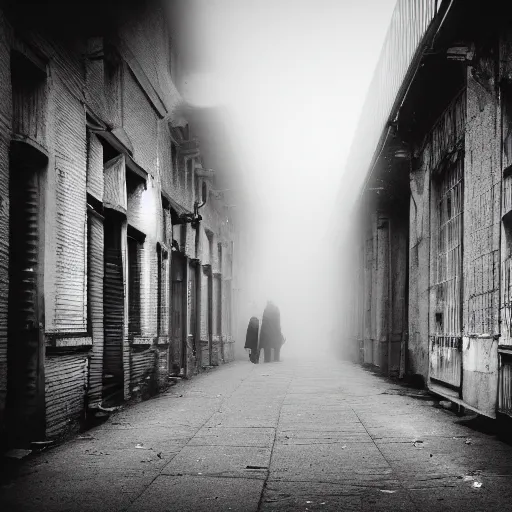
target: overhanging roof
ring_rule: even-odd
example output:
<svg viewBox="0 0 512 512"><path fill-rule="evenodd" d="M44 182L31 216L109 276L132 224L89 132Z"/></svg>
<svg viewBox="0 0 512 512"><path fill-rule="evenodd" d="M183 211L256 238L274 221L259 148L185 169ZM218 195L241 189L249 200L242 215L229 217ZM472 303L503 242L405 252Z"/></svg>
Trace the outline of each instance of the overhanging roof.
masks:
<svg viewBox="0 0 512 512"><path fill-rule="evenodd" d="M375 72L369 88L349 154L344 172L346 177L338 194L338 201L342 204L346 203L355 192L360 192L370 175L375 162L379 157L386 140L389 130L416 70L433 27L433 21L446 10L449 0L397 0L396 4Z"/></svg>

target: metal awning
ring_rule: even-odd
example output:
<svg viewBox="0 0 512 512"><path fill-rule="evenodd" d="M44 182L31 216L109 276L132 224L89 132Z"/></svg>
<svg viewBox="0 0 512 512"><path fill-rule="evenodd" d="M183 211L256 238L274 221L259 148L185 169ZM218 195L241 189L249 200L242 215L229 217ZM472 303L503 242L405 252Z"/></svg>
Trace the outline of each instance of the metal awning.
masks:
<svg viewBox="0 0 512 512"><path fill-rule="evenodd" d="M184 224L193 220L194 220L194 213L187 208L181 205L177 202L169 195L164 191L162 189L162 197L168 204L163 206L170 210L172 223L174 225Z"/></svg>

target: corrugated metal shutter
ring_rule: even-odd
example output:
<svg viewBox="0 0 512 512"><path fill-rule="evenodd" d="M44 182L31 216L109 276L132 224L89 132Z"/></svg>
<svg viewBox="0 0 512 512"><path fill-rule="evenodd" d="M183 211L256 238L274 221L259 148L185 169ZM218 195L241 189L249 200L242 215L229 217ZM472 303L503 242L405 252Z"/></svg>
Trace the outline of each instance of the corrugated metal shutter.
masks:
<svg viewBox="0 0 512 512"><path fill-rule="evenodd" d="M103 220L98 214L90 212L88 216L88 285L89 327L92 334L93 342L89 376L89 405L95 405L101 403L102 393L103 359L104 344L103 303L104 253L104 243Z"/></svg>
<svg viewBox="0 0 512 512"><path fill-rule="evenodd" d="M38 175L34 172L21 174L13 176L11 187L11 211L14 217L11 222L11 240L10 267L11 273L9 310L8 393L8 406L14 435L23 438L29 432L33 431L35 419L39 413L38 402L41 393L40 382L41 361L40 352L41 345L38 308L39 230L39 186Z"/></svg>
<svg viewBox="0 0 512 512"><path fill-rule="evenodd" d="M55 355L47 357L45 366L46 370L46 434L50 437L64 433L71 426L70 422L78 422L84 409L85 387L87 376L87 356L83 354L71 354L67 355Z"/></svg>
<svg viewBox="0 0 512 512"><path fill-rule="evenodd" d="M104 292L104 361L103 378L104 386L103 395L104 401L116 402L124 399L123 384L123 345L124 323L124 298L123 265L120 242L121 228L120 223L106 218L105 241Z"/></svg>
<svg viewBox="0 0 512 512"><path fill-rule="evenodd" d="M130 335L141 335L141 244L133 238L129 237L128 240L128 289L129 307L128 326Z"/></svg>

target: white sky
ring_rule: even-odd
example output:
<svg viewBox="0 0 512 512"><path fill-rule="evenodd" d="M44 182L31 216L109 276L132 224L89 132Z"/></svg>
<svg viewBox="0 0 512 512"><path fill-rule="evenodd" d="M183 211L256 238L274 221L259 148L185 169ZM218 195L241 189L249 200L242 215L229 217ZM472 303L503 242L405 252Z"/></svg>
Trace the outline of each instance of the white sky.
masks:
<svg viewBox="0 0 512 512"><path fill-rule="evenodd" d="M200 74L188 78L188 99L199 105L223 104L231 117L227 126L236 144L238 161L242 162L247 183L259 207L255 217L259 239L255 241L255 301L263 305L267 298L274 300L281 309L284 334L295 345L310 344L312 337L323 340L330 329L329 268L324 235L328 234L330 214L342 175L359 116L390 20L395 0L197 0L191 3L194 39L203 67Z"/></svg>

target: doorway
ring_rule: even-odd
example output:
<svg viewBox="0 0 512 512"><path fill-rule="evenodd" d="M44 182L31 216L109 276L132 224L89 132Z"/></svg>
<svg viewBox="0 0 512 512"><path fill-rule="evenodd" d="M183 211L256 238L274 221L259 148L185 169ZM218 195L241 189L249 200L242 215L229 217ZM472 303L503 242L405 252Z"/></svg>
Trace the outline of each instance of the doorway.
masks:
<svg viewBox="0 0 512 512"><path fill-rule="evenodd" d="M43 155L29 146L22 143L12 142L10 159L10 192L9 277L8 317L8 351L7 414L8 436L10 445L23 446L32 441L44 438L45 433L44 322L43 279L44 258L43 183L47 161Z"/></svg>
<svg viewBox="0 0 512 512"><path fill-rule="evenodd" d="M122 227L123 217L115 211L107 210L105 216L104 281L104 353L103 376L103 403L108 406L118 405L124 400L123 345L125 304L123 272L122 243Z"/></svg>
<svg viewBox="0 0 512 512"><path fill-rule="evenodd" d="M184 255L178 252L173 252L171 264L171 343L172 371L177 373L186 368L186 329L185 286L185 271L186 259Z"/></svg>

